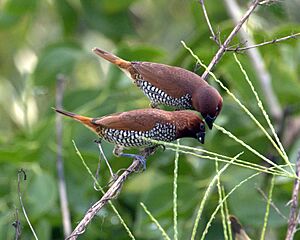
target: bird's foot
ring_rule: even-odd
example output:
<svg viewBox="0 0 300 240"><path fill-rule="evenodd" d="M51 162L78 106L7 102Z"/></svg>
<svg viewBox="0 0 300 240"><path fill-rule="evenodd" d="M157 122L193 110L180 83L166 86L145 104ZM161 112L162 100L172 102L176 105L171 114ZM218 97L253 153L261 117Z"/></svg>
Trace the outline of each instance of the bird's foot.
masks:
<svg viewBox="0 0 300 240"><path fill-rule="evenodd" d="M119 156L123 157L127 157L131 158L136 159L139 161L142 166L142 169L143 171L146 170L146 161L145 157L140 155L135 154L131 154L123 153Z"/></svg>
<svg viewBox="0 0 300 240"><path fill-rule="evenodd" d="M152 102L149 104L151 108L158 109L159 109L158 104L153 102Z"/></svg>
<svg viewBox="0 0 300 240"><path fill-rule="evenodd" d="M162 148L162 149L164 152L166 148L165 145L161 144L159 144L156 146Z"/></svg>
<svg viewBox="0 0 300 240"><path fill-rule="evenodd" d="M101 144L102 139L98 138L100 139L96 139L95 138L94 143L99 144Z"/></svg>

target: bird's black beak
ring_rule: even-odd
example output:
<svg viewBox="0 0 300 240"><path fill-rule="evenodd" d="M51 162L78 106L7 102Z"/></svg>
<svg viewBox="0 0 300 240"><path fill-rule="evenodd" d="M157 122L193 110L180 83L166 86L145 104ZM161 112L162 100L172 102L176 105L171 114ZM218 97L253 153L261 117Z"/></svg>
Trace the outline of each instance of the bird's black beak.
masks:
<svg viewBox="0 0 300 240"><path fill-rule="evenodd" d="M211 129L212 129L214 121L215 121L216 117L212 117L208 115L204 118L204 119L210 130Z"/></svg>
<svg viewBox="0 0 300 240"><path fill-rule="evenodd" d="M198 134L197 132L197 137L200 143L204 144L205 140L205 132L199 132Z"/></svg>

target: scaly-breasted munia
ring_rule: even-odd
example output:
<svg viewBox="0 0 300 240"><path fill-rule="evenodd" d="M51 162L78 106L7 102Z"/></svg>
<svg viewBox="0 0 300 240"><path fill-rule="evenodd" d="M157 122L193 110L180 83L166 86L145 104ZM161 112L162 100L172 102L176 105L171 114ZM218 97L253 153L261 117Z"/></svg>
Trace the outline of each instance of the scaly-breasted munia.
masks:
<svg viewBox="0 0 300 240"><path fill-rule="evenodd" d="M133 154L126 154L122 152L123 148L132 147L147 147L155 145L145 138L156 140L169 142L180 138L189 137L198 139L202 143L204 143L205 135L205 124L196 113L186 110L170 112L158 109L148 109L133 110L126 112L118 113L98 118L92 118L83 116L73 113L58 109L55 109L56 112L72 118L82 123L97 134L100 138L109 142L115 144L114 154L118 156L137 158L145 165L145 160L142 156Z"/></svg>
<svg viewBox="0 0 300 240"><path fill-rule="evenodd" d="M175 107L178 109L193 109L201 113L202 116L209 127L211 129L216 118L220 112L222 107L222 98L216 89L211 86L202 78L196 74L187 70L178 67L170 66L163 64L149 62L127 61L120 58L110 53L95 47L93 51L99 56L118 66L122 70L133 80L134 84L138 86L151 101L151 106L155 108L158 104L162 104Z"/></svg>

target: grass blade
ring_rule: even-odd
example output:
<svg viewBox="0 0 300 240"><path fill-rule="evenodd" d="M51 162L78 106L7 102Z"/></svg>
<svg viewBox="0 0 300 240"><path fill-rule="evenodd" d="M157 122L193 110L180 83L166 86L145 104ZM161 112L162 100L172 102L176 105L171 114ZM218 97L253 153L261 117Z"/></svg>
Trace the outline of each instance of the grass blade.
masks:
<svg viewBox="0 0 300 240"><path fill-rule="evenodd" d="M200 206L197 212L196 218L194 224L192 232L191 240L194 240L196 236L197 230L205 204L213 187L213 186L219 177L230 165L232 163L243 153L241 153L237 155L218 172L210 182L209 186L208 186L200 204Z"/></svg>
<svg viewBox="0 0 300 240"><path fill-rule="evenodd" d="M259 239L264 240L265 238L265 234L267 226L270 209L270 206L271 204L273 191L274 187L275 178L273 175L271 182L270 188L269 191L267 204L266 209L264 220L264 223L261 235L261 238Z"/></svg>
<svg viewBox="0 0 300 240"><path fill-rule="evenodd" d="M140 202L140 204L146 213L155 224L161 232L163 237L164 237L165 240L171 240L170 238L165 231L161 226L159 223L150 212L142 202Z"/></svg>
<svg viewBox="0 0 300 240"><path fill-rule="evenodd" d="M178 230L177 217L178 219L177 212L177 202L178 198L177 194L178 184L177 185L178 177L178 169L179 153L179 149L180 141L178 138L177 143L178 147L176 148L174 165L174 173L173 190L173 212L174 230L174 240L178 240Z"/></svg>

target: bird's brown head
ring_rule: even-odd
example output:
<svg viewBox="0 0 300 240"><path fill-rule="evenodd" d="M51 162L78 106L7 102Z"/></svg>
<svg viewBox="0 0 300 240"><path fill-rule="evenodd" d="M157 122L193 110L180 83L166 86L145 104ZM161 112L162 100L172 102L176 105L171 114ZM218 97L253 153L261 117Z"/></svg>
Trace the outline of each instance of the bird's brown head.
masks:
<svg viewBox="0 0 300 240"><path fill-rule="evenodd" d="M184 111L180 111L172 112L174 116L174 121L176 124L177 134L177 138L190 137L197 139L200 143L204 144L205 140L205 124L203 120L195 113L191 111L190 111L182 110Z"/></svg>
<svg viewBox="0 0 300 240"><path fill-rule="evenodd" d="M222 103L223 101L221 96L216 89L208 85L209 86L207 86L203 88L195 89L192 95L192 102L194 109L201 113L201 114L209 128L212 129L213 124L215 120L220 112L222 108Z"/></svg>

